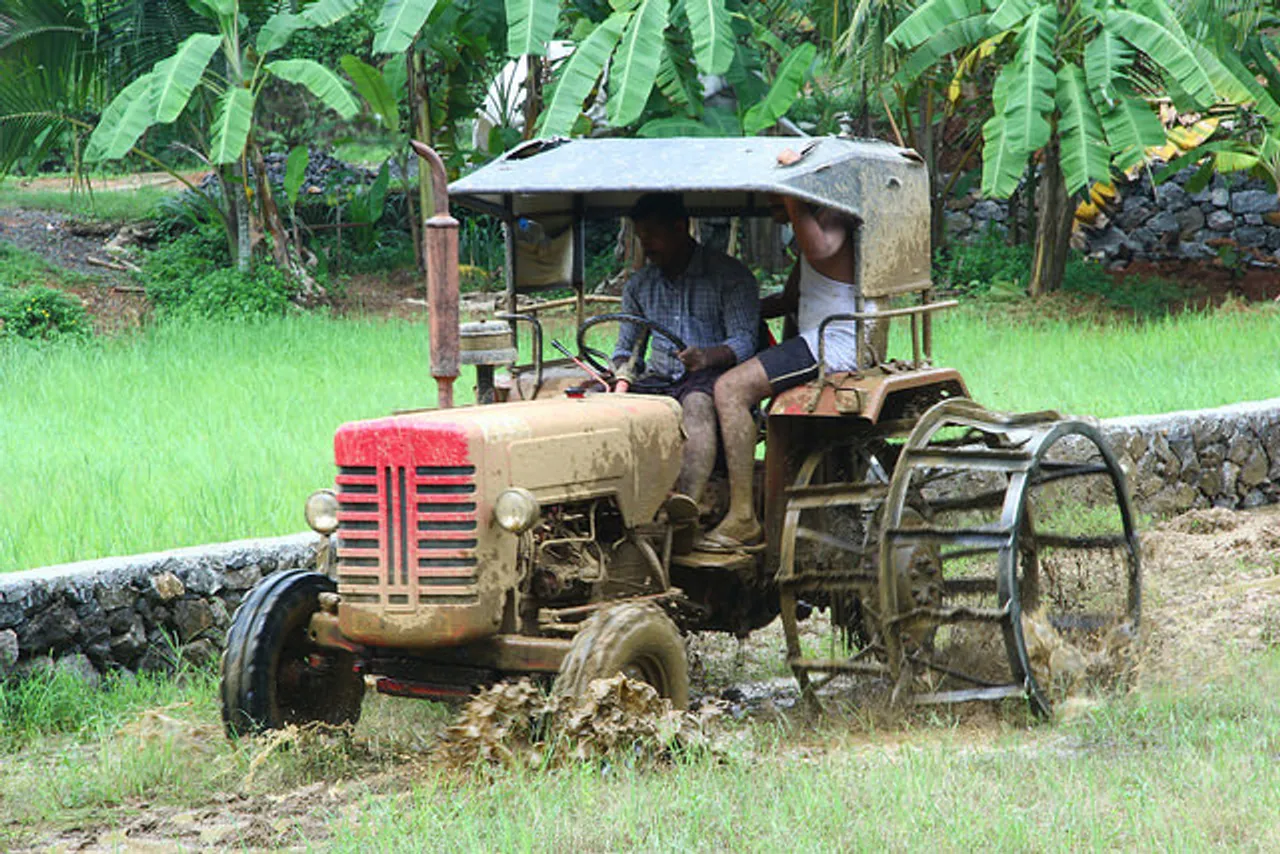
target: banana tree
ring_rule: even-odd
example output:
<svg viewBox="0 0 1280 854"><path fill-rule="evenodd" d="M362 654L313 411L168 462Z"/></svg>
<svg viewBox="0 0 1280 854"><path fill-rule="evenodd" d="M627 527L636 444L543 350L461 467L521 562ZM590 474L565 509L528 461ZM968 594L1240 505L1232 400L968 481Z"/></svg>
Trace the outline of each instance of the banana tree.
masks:
<svg viewBox="0 0 1280 854"><path fill-rule="evenodd" d="M1175 92L1189 104L1203 109L1218 99L1208 67L1165 0L927 0L890 33L889 44L905 53L909 75L922 73L958 51L987 52L998 68L991 97L994 112L983 128L983 193L1006 199L1018 186L1030 160L1038 155L1042 161L1041 190L1030 292L1034 295L1060 285L1067 255L1071 221L1070 197L1096 181L1108 181L1112 167L1126 169L1143 162L1145 149L1165 141L1163 126L1144 94Z"/></svg>
<svg viewBox="0 0 1280 854"><path fill-rule="evenodd" d="M1186 28L1194 40L1194 48L1210 70L1212 81L1221 98L1237 106L1230 121L1219 124L1230 131L1194 148L1171 162L1156 178L1163 181L1188 165L1201 164L1197 173L1187 182L1189 188L1199 188L1208 182L1214 172L1251 172L1265 178L1280 194L1280 45L1273 36L1280 24L1280 16L1275 8L1268 10L1252 0L1191 0L1186 7Z"/></svg>
<svg viewBox="0 0 1280 854"><path fill-rule="evenodd" d="M144 133L153 126L172 123L185 115L197 122L203 156L217 171L223 188L221 213L227 225L229 243L241 272L248 271L251 249L251 232L246 181L251 161L256 174L255 217L259 226L272 237L275 262L298 280L302 299L319 297L317 287L300 263L298 251L283 226L266 175L262 154L253 137L257 99L263 88L274 80L304 86L324 105L346 119L354 116L359 108L342 79L326 67L307 59L271 59L299 30L329 27L353 11L359 0L317 0L300 13L282 12L270 16L251 38L239 0L191 0L191 6L216 26L217 32L198 32L185 39L172 54L135 79L108 104L88 142L84 158L90 162L118 159L136 150Z"/></svg>
<svg viewBox="0 0 1280 854"><path fill-rule="evenodd" d="M615 127L631 126L645 116L655 92L661 94L662 114L644 123L637 132L643 136L720 136L758 133L783 117L798 95L817 51L811 43L791 49L766 27L725 0L613 0L610 14L601 21L580 20L575 27L576 49L562 67L540 127L541 136L568 135L583 128L583 109L598 90L608 68L606 114L607 122ZM703 109L701 76L723 76L735 91L737 111ZM764 80L763 69L776 59L777 65L771 84ZM543 36L555 30L553 18L544 27ZM556 7L554 0L538 0L546 8Z"/></svg>
<svg viewBox="0 0 1280 854"><path fill-rule="evenodd" d="M83 146L99 111L133 75L133 70L168 55L191 31L184 0L6 0L0 4L0 114L0 177L20 164L33 169L49 158L61 158L80 184ZM152 162L153 167L164 169L164 163Z"/></svg>

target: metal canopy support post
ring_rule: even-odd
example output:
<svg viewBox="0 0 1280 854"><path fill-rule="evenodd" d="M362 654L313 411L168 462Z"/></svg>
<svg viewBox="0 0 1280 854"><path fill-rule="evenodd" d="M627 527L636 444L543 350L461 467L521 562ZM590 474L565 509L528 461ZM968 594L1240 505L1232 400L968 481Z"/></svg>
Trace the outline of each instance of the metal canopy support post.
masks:
<svg viewBox="0 0 1280 854"><path fill-rule="evenodd" d="M516 227L514 219L513 202L513 197L508 194L503 196L503 205L508 214L503 223L503 228L505 251L505 268L504 273L506 288L506 311L513 314L518 312L517 278L518 270L516 235Z"/></svg>
<svg viewBox="0 0 1280 854"><path fill-rule="evenodd" d="M585 198L580 194L576 194L573 199L572 246L572 261L571 278L576 297L577 322L580 327L585 319Z"/></svg>

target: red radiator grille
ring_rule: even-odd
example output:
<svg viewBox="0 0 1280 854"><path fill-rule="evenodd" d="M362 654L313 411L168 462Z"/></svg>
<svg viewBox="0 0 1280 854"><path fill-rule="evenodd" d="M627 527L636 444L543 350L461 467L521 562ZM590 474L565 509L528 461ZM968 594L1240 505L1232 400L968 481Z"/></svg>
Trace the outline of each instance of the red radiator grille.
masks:
<svg viewBox="0 0 1280 854"><path fill-rule="evenodd" d="M471 604L476 602L477 534L474 465L444 466L341 466L336 482L339 502L338 555L339 591L347 601L359 603L384 603L389 607L412 608L419 604Z"/></svg>

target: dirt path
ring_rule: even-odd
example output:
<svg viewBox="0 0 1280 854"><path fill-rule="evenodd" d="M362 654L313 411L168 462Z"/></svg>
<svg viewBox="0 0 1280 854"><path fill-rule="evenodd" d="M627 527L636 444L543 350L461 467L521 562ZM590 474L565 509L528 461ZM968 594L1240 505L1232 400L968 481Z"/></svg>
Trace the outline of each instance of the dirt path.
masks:
<svg viewBox="0 0 1280 854"><path fill-rule="evenodd" d="M160 187L171 186L175 189L181 185L179 179L168 173L162 172L146 172L109 178L92 178L90 183L93 190L134 190L146 187ZM23 190L52 190L69 191L73 189L74 183L70 176L59 176L55 177L29 178L15 180L14 185ZM188 171L178 173L192 184L197 184L209 173L205 171Z"/></svg>

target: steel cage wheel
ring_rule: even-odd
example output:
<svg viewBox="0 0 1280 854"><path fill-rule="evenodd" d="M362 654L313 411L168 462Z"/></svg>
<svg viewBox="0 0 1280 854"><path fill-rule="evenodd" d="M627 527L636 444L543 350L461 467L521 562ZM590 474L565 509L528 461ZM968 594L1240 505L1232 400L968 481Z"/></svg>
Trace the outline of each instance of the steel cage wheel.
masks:
<svg viewBox="0 0 1280 854"><path fill-rule="evenodd" d="M924 414L908 438L890 484L880 548L880 607L889 627L884 639L891 671L901 685L903 670L923 667L965 683L967 689L928 693L927 698L941 702L1023 695L1039 715L1050 715L1054 699L1049 683L1064 660L1097 661L1112 636L1135 637L1138 625L1141 594L1140 553L1125 476L1109 447L1092 425L1046 413L1011 415L989 411L966 399L942 401ZM903 600L893 549L904 544L927 544L938 551L944 596L939 606ZM908 626L940 626L946 638L973 641L981 635L991 639L984 652L990 658L1002 645L1007 668L1003 677L973 664L974 655L964 668L953 668L931 648L913 647ZM928 524L913 529L905 525L908 491L928 497Z"/></svg>

